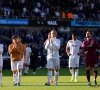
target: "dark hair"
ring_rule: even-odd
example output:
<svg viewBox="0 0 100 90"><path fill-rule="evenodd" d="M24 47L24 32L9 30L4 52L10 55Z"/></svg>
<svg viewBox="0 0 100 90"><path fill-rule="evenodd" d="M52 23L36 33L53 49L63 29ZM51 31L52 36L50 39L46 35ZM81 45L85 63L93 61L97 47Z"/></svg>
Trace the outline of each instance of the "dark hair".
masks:
<svg viewBox="0 0 100 90"><path fill-rule="evenodd" d="M76 33L72 33L73 36L77 36Z"/></svg>
<svg viewBox="0 0 100 90"><path fill-rule="evenodd" d="M12 40L18 37L17 35L13 36L12 35L11 40Z"/></svg>
<svg viewBox="0 0 100 90"><path fill-rule="evenodd" d="M85 32L90 32L92 36L92 31L88 30Z"/></svg>

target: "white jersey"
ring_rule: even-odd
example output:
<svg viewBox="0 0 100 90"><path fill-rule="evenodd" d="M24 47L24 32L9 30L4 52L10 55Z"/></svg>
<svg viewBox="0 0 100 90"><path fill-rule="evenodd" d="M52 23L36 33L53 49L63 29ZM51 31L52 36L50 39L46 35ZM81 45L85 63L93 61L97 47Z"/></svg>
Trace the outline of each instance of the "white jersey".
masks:
<svg viewBox="0 0 100 90"><path fill-rule="evenodd" d="M2 58L3 48L3 44L0 44L0 60L4 59Z"/></svg>
<svg viewBox="0 0 100 90"><path fill-rule="evenodd" d="M79 55L77 55L79 52L81 46L82 48L82 42L81 41L76 39L75 41L73 40L69 40L67 44L67 48L68 46L70 50L69 49L69 53L71 54L71 57L77 57Z"/></svg>
<svg viewBox="0 0 100 90"><path fill-rule="evenodd" d="M48 43L50 42L48 40L45 45L45 49L47 50L47 59L59 59L59 54L60 44L60 40L56 38L54 38L52 43Z"/></svg>
<svg viewBox="0 0 100 90"><path fill-rule="evenodd" d="M29 56L32 51L30 47L27 47L26 50L26 60L30 60L30 56Z"/></svg>
<svg viewBox="0 0 100 90"><path fill-rule="evenodd" d="M3 59L2 55L3 51L3 44L0 44L0 70L3 65Z"/></svg>

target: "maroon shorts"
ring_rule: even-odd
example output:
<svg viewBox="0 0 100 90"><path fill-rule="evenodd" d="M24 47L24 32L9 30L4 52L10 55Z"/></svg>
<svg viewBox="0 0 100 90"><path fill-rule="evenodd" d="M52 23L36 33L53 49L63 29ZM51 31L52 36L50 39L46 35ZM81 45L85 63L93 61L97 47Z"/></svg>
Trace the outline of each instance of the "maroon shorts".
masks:
<svg viewBox="0 0 100 90"><path fill-rule="evenodd" d="M98 67L98 64L97 59L86 58L84 59L85 61L86 67L92 67L90 68Z"/></svg>

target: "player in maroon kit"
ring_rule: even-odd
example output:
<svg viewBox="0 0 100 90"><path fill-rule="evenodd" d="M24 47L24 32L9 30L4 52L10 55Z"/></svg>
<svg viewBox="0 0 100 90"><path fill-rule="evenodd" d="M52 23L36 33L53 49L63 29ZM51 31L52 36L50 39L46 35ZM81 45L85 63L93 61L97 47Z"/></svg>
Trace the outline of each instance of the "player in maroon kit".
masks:
<svg viewBox="0 0 100 90"><path fill-rule="evenodd" d="M90 77L90 69L93 68L94 72L94 85L97 85L97 81L96 80L98 73L98 65L96 51L98 49L100 49L100 45L99 44L96 40L92 38L92 34L91 31L87 31L86 34L86 38L88 38L84 41L83 42L83 48L85 55L86 71L86 75L88 83L88 86L91 86Z"/></svg>

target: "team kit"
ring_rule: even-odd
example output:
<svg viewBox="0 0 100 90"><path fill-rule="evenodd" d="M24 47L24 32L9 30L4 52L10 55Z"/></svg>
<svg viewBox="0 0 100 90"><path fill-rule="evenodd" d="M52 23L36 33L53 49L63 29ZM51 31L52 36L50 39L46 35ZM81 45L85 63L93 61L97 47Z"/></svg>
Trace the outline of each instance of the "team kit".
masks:
<svg viewBox="0 0 100 90"><path fill-rule="evenodd" d="M86 30L86 40L83 41L83 42L77 39L77 35L76 33L72 33L72 39L67 42L66 47L66 52L69 57L69 60L68 64L69 70L72 76L71 77L71 81L73 81L78 82L79 64L79 62L80 56L84 54L85 55L84 62L85 60L86 70L87 85L90 86L91 86L90 73L91 68L93 68L94 78L94 85L97 85L97 81L96 80L98 73L98 62L96 52L99 48L100 50L100 46L97 40L95 40L92 36L92 32L88 30L87 32ZM21 82L20 81L22 74L22 70L24 70L24 73L27 74L28 74L29 67L30 63L30 58L32 50L31 49L28 45L28 43L22 43L21 40L20 36L16 35L14 36L12 36L11 41L12 39L12 43L8 46L8 51L10 56L11 64L11 70L13 73L13 86L20 86ZM43 84L50 87L52 80L52 72L54 69L54 82L55 86L59 85L58 83L60 64L59 51L61 43L60 39L57 38L57 34L56 30L52 30L48 33L48 37L47 39L44 43L45 50L47 51L47 78L48 78L46 83ZM2 76L3 58L2 54L3 52L3 44L0 44L0 86L2 86Z"/></svg>

